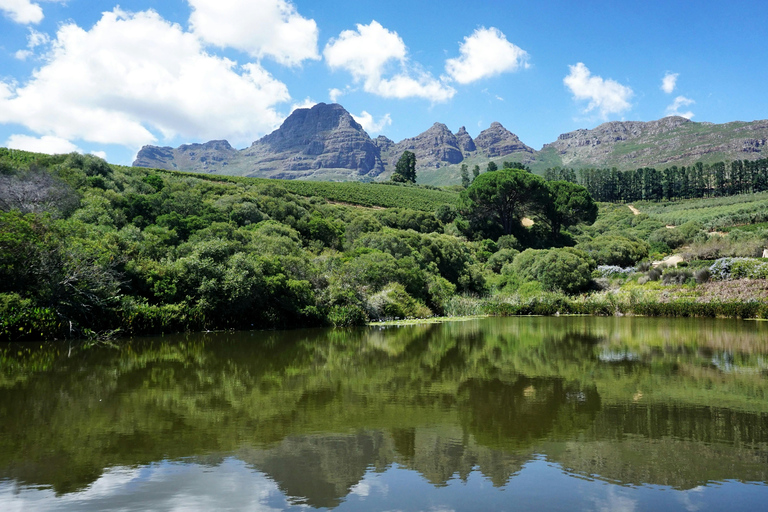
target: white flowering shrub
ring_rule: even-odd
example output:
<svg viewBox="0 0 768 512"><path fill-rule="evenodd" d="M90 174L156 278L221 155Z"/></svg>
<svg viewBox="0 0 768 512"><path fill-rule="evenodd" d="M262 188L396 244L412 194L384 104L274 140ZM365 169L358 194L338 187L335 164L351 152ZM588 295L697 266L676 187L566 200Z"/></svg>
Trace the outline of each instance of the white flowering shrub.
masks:
<svg viewBox="0 0 768 512"><path fill-rule="evenodd" d="M627 276L635 272L635 269L632 267L622 267L615 265L599 265L593 274L593 277L598 278L607 278L621 276Z"/></svg>
<svg viewBox="0 0 768 512"><path fill-rule="evenodd" d="M727 257L716 260L709 268L712 280L756 279L768 279L768 262L753 258L733 257Z"/></svg>

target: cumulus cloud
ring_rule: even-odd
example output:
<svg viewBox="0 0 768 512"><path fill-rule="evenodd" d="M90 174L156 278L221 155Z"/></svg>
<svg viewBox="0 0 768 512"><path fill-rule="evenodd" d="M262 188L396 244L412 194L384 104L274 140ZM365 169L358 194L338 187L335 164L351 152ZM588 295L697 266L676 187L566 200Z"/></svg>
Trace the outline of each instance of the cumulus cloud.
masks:
<svg viewBox="0 0 768 512"><path fill-rule="evenodd" d="M460 48L460 57L446 60L446 71L451 78L461 84L466 84L506 72L513 72L523 67L528 67L528 53L507 40L505 35L495 27L477 29L472 35L465 38Z"/></svg>
<svg viewBox="0 0 768 512"><path fill-rule="evenodd" d="M632 89L610 79L606 80L598 76L593 76L588 68L582 63L569 66L570 72L564 79L564 83L571 91L575 100L583 101L588 100L588 104L584 111L589 112L597 110L602 118L606 118L612 114L619 114L631 108L630 100L633 95Z"/></svg>
<svg viewBox="0 0 768 512"><path fill-rule="evenodd" d="M667 107L666 112L667 116L680 116L685 118L690 119L694 117L694 113L689 110L685 112L680 112L680 108L686 107L690 105L695 104L694 100L687 98L683 96L678 96L671 105Z"/></svg>
<svg viewBox="0 0 768 512"><path fill-rule="evenodd" d="M333 88L329 90L329 96L330 100L334 103L336 103L339 97L343 96L345 93L345 91L337 88Z"/></svg>
<svg viewBox="0 0 768 512"><path fill-rule="evenodd" d="M11 135L5 143L5 147L32 152L50 154L64 154L74 152L83 152L76 145L65 139L53 136L47 136L37 137L17 134Z"/></svg>
<svg viewBox="0 0 768 512"><path fill-rule="evenodd" d="M44 17L43 11L40 5L27 0L0 0L0 11L14 22L22 24L36 24L41 22Z"/></svg>
<svg viewBox="0 0 768 512"><path fill-rule="evenodd" d="M50 38L47 34L39 32L30 28L27 40L27 45L26 49L17 51L14 56L20 60L25 60L33 55L36 48L50 44Z"/></svg>
<svg viewBox="0 0 768 512"><path fill-rule="evenodd" d="M188 0L192 10L189 22L193 32L205 41L218 47L229 47L244 51L257 58L269 56L284 65L297 65L307 59L319 59L318 48L318 28L314 20L305 18L300 15L293 4L285 0Z"/></svg>
<svg viewBox="0 0 768 512"><path fill-rule="evenodd" d="M677 79L679 75L678 73L670 73L668 72L662 80L661 88L665 93L670 94L675 90L676 86Z"/></svg>
<svg viewBox="0 0 768 512"><path fill-rule="evenodd" d="M327 64L334 70L341 69L349 71L356 83L362 83L365 91L386 98L399 98L419 97L435 102L446 101L454 96L455 90L408 60L406 45L397 33L389 31L374 20L368 25L357 24L357 31L349 30L343 31L338 38L330 40L323 51Z"/></svg>
<svg viewBox="0 0 768 512"><path fill-rule="evenodd" d="M196 36L169 22L152 10L131 14L117 9L107 13L88 31L72 23L61 26L43 65L23 84L0 81L0 123L17 123L36 133L71 141L80 140L107 144L114 143L133 148L155 141L157 131L168 139L177 135L195 139L227 138L234 143L252 141L253 137L277 126L282 118L275 110L275 105L291 100L286 87L254 62L239 67L234 61L206 54Z"/></svg>
<svg viewBox="0 0 768 512"><path fill-rule="evenodd" d="M390 114L388 113L378 119L378 121L374 119L373 115L364 110L360 115L353 115L353 118L362 126L364 130L370 134L377 134L383 131L383 129L392 124L392 120Z"/></svg>

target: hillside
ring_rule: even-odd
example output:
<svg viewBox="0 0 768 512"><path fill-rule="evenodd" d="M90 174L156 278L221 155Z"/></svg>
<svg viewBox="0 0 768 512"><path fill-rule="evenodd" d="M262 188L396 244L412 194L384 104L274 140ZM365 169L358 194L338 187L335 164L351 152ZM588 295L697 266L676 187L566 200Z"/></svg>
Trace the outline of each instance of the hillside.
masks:
<svg viewBox="0 0 768 512"><path fill-rule="evenodd" d="M413 185L287 181L112 166L92 155L42 155L0 149L0 340L46 340L76 336L98 339L119 332L130 335L196 330L272 328L360 324L369 320L446 315L575 313L753 317L768 318L768 262L759 258L768 245L765 193L664 203L635 203L641 214L635 216L625 204L602 204L595 224L564 222L562 215L593 221L575 209L567 210L569 188L554 182L550 193L536 195L510 218L476 193L483 183L504 176L535 192L539 186L551 187L541 178L516 169L482 174L465 196ZM650 269L648 263L673 253L681 253L688 269Z"/></svg>

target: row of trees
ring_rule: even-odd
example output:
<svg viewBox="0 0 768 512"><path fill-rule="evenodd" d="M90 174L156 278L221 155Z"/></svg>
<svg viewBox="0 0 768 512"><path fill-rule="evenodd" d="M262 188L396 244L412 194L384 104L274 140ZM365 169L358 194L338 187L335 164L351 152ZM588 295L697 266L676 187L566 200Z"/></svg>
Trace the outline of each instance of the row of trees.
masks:
<svg viewBox="0 0 768 512"><path fill-rule="evenodd" d="M544 177L549 180L563 180L581 184L587 189L595 200L609 202L627 202L645 200L653 201L724 196L768 191L768 159L760 159L754 161L738 160L727 163L721 162L710 164L699 162L690 166L673 166L660 170L649 167L642 168L632 171L621 171L615 168L609 169L586 168L577 171L567 168L546 169Z"/></svg>

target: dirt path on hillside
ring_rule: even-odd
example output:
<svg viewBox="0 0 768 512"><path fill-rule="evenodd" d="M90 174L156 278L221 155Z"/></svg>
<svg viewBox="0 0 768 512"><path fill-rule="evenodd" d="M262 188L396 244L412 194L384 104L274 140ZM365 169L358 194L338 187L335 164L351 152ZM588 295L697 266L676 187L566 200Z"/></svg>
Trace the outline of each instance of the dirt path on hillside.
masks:
<svg viewBox="0 0 768 512"><path fill-rule="evenodd" d="M627 205L634 215L638 215L642 213L636 208L632 205Z"/></svg>

